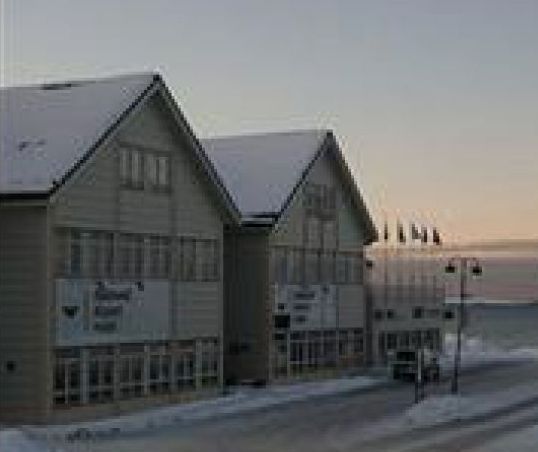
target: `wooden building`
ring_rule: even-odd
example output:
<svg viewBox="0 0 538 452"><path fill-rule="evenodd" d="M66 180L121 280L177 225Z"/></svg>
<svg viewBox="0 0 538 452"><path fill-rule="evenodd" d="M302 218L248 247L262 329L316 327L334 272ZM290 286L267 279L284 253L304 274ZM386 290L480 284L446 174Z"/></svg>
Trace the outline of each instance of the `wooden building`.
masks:
<svg viewBox="0 0 538 452"><path fill-rule="evenodd" d="M103 415L150 404L179 400L220 388L222 381L223 304L222 264L223 224L236 222L239 214L161 77L151 73L113 78L1 89L0 103L0 422L46 422Z"/></svg>
<svg viewBox="0 0 538 452"><path fill-rule="evenodd" d="M314 130L201 140L207 153L240 211L241 221L239 226L226 228L224 251L225 313L225 376L231 382L245 380L264 382L280 381L297 377L324 376L358 369L366 364L370 352L369 303L364 274L364 247L376 239L376 230L332 131Z"/></svg>

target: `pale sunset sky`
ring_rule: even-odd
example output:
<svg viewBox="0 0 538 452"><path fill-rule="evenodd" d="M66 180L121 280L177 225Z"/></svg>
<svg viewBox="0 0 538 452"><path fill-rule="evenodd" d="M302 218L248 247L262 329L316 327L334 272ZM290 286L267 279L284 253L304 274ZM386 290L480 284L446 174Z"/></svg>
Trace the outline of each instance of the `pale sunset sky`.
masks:
<svg viewBox="0 0 538 452"><path fill-rule="evenodd" d="M158 70L171 88L198 137L291 129L333 128L359 185L379 227L385 214L393 223L397 217L438 226L447 241L538 238L538 0L416 0L326 1L304 0L275 1L69 0L0 0L0 85L5 86Z"/></svg>

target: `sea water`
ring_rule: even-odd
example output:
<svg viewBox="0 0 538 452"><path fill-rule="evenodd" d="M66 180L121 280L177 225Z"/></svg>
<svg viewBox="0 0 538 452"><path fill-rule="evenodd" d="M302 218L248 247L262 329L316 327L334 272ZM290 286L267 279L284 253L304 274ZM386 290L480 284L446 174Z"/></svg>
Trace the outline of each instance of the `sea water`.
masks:
<svg viewBox="0 0 538 452"><path fill-rule="evenodd" d="M482 250L478 249L469 254L477 257L482 268L482 274L477 278L469 277L468 298L465 309L466 311L464 333L466 337L475 338L501 349L538 348L538 250L533 249L523 250ZM451 302L458 301L457 292L452 285Z"/></svg>

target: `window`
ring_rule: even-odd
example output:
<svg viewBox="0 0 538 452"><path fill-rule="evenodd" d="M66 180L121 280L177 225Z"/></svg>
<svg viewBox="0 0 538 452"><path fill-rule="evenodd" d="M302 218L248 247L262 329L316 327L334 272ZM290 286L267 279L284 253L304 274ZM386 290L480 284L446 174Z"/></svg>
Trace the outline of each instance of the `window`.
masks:
<svg viewBox="0 0 538 452"><path fill-rule="evenodd" d="M218 341L214 339L206 339L201 341L200 366L199 370L200 374L201 383L203 387L212 386L217 385L218 381L219 357L219 352Z"/></svg>
<svg viewBox="0 0 538 452"><path fill-rule="evenodd" d="M305 254L305 280L307 284L314 284L319 282L320 278L320 252L316 250L308 250Z"/></svg>
<svg viewBox="0 0 538 452"><path fill-rule="evenodd" d="M321 245L321 228L322 226L321 221L316 217L312 216L306 218L307 224L307 242L309 247L314 248L319 248Z"/></svg>
<svg viewBox="0 0 538 452"><path fill-rule="evenodd" d="M284 247L278 247L273 249L273 267L274 281L281 284L286 284L288 272L287 267L287 249Z"/></svg>
<svg viewBox="0 0 538 452"><path fill-rule="evenodd" d="M131 235L127 234L119 234L119 275L124 278L129 278L131 275L132 260L131 239Z"/></svg>
<svg viewBox="0 0 538 452"><path fill-rule="evenodd" d="M422 307L414 307L412 313L413 318L418 319L419 319L423 318L424 314L424 308Z"/></svg>
<svg viewBox="0 0 538 452"><path fill-rule="evenodd" d="M322 197L322 203L323 211L328 213L334 211L336 207L336 189L333 187L323 186Z"/></svg>
<svg viewBox="0 0 538 452"><path fill-rule="evenodd" d="M184 281L194 281L196 277L196 244L195 239L182 237L180 240L180 259L181 265L180 272L181 270L180 279Z"/></svg>
<svg viewBox="0 0 538 452"><path fill-rule="evenodd" d="M145 157L145 164L146 176L145 183L147 187L151 189L155 189L158 185L158 174L157 159L154 154L148 153Z"/></svg>
<svg viewBox="0 0 538 452"><path fill-rule="evenodd" d="M340 252L336 254L336 282L339 284L346 284L348 281L348 265L347 258L346 254Z"/></svg>
<svg viewBox="0 0 538 452"><path fill-rule="evenodd" d="M103 263L104 267L103 272L105 277L111 278L114 274L114 234L106 232L103 235L103 247L104 261Z"/></svg>
<svg viewBox="0 0 538 452"><path fill-rule="evenodd" d="M157 186L161 189L165 189L169 188L169 158L166 156L158 156L157 159Z"/></svg>
<svg viewBox="0 0 538 452"><path fill-rule="evenodd" d="M89 274L95 277L101 276L102 272L102 255L101 238L101 234L97 232L89 232L87 238L88 251L89 269Z"/></svg>
<svg viewBox="0 0 538 452"><path fill-rule="evenodd" d="M144 241L142 236L138 235L131 236L134 258L134 271L133 275L135 278L142 279L144 275Z"/></svg>
<svg viewBox="0 0 538 452"><path fill-rule="evenodd" d="M322 223L323 245L325 249L329 249L334 250L337 246L337 229L335 221L331 220L332 221L323 221Z"/></svg>
<svg viewBox="0 0 538 452"><path fill-rule="evenodd" d="M324 252L321 256L321 279L324 283L328 284L332 284L334 281L334 268L335 258L333 252Z"/></svg>
<svg viewBox="0 0 538 452"><path fill-rule="evenodd" d="M349 283L354 284L362 284L363 280L363 259L361 253L350 253L347 257L348 261Z"/></svg>
<svg viewBox="0 0 538 452"><path fill-rule="evenodd" d="M119 168L121 185L126 188L141 190L166 191L170 185L170 171L169 156L133 147L125 147L120 150L120 157Z"/></svg>
<svg viewBox="0 0 538 452"><path fill-rule="evenodd" d="M112 401L113 397L114 365L114 357L112 347L101 347L90 350L89 369L88 381L89 385L89 399L90 403L105 402Z"/></svg>
<svg viewBox="0 0 538 452"><path fill-rule="evenodd" d="M124 399L141 396L143 395L144 383L144 351L142 346L132 346L127 349L121 351L119 362L119 382L120 396Z"/></svg>
<svg viewBox="0 0 538 452"><path fill-rule="evenodd" d="M65 349L55 351L54 376L54 404L59 405L77 404L81 402L81 365L79 351L76 349Z"/></svg>
<svg viewBox="0 0 538 452"><path fill-rule="evenodd" d="M399 343L400 347L405 348L409 348L410 344L410 333L407 331L403 331L405 332L401 332L399 336Z"/></svg>
<svg viewBox="0 0 538 452"><path fill-rule="evenodd" d="M123 278L132 278L143 279L145 274L145 250L144 237L139 234L119 234L119 275Z"/></svg>
<svg viewBox="0 0 538 452"><path fill-rule="evenodd" d="M130 168L130 153L128 149L122 148L120 151L120 179L122 186L126 186L130 184L130 177L131 173Z"/></svg>
<svg viewBox="0 0 538 452"><path fill-rule="evenodd" d="M364 342L363 333L362 329L356 329L352 330L353 352L356 355L364 352Z"/></svg>
<svg viewBox="0 0 538 452"><path fill-rule="evenodd" d="M387 338L387 348L388 350L392 350L397 348L397 334L395 333L390 332L386 334Z"/></svg>
<svg viewBox="0 0 538 452"><path fill-rule="evenodd" d="M59 275L75 277L88 276L96 278L105 277L113 277L114 271L114 234L110 232L96 231L83 231L76 229L59 229L56 233L56 270Z"/></svg>
<svg viewBox="0 0 538 452"><path fill-rule="evenodd" d="M130 167L130 179L129 181L132 188L143 188L142 165L142 155L140 151L134 149L130 151L131 162Z"/></svg>
<svg viewBox="0 0 538 452"><path fill-rule="evenodd" d="M170 385L170 355L168 354L165 346L155 346L150 349L149 366L149 389L150 393L155 394L165 393L169 391Z"/></svg>
<svg viewBox="0 0 538 452"><path fill-rule="evenodd" d="M325 218L333 218L336 207L336 192L335 188L320 184L309 183L305 185L304 192L304 205L305 209L309 215L318 216Z"/></svg>
<svg viewBox="0 0 538 452"><path fill-rule="evenodd" d="M149 238L149 274L151 278L168 278L170 267L170 241L168 237L153 236Z"/></svg>
<svg viewBox="0 0 538 452"><path fill-rule="evenodd" d="M82 275L83 267L83 255L82 234L76 230L72 230L70 234L70 255L69 274L72 276L78 276Z"/></svg>
<svg viewBox="0 0 538 452"><path fill-rule="evenodd" d="M218 244L217 240L201 240L197 242L197 256L200 262L199 267L199 271L197 279L203 281L214 281L218 280L219 257L217 252Z"/></svg>
<svg viewBox="0 0 538 452"><path fill-rule="evenodd" d="M296 284L301 283L303 279L303 251L297 248L293 248L289 250L288 267L288 279L287 277L288 282Z"/></svg>
<svg viewBox="0 0 538 452"><path fill-rule="evenodd" d="M174 356L176 381L179 392L180 391L194 389L195 385L195 377L194 366L195 360L194 343L188 342L180 345Z"/></svg>

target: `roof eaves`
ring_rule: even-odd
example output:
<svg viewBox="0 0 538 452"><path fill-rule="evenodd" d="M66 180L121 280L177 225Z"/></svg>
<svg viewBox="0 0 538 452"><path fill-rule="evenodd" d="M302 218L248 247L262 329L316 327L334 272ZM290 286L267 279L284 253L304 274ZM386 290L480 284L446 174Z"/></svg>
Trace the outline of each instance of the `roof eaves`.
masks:
<svg viewBox="0 0 538 452"><path fill-rule="evenodd" d="M41 200L48 199L50 193L46 191L33 191L31 192L8 192L0 193L0 201L24 200Z"/></svg>

